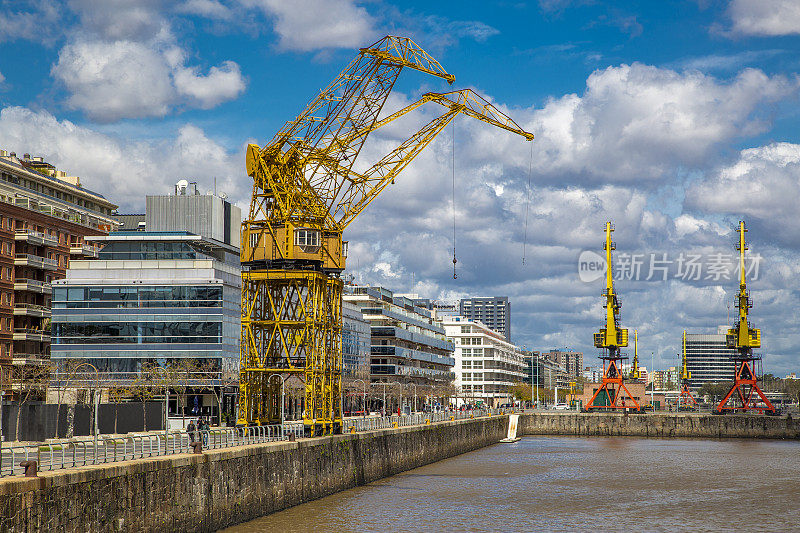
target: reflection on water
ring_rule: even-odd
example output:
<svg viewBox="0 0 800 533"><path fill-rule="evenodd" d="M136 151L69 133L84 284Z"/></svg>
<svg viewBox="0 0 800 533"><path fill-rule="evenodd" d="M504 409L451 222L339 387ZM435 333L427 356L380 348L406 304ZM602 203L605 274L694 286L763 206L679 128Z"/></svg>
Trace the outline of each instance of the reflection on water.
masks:
<svg viewBox="0 0 800 533"><path fill-rule="evenodd" d="M627 438L527 437L514 444L498 444L314 501L225 530L230 533L273 531L579 531L593 529L611 531L626 529L637 531L716 531L751 528L762 531L800 531L800 442L744 440L673 440Z"/></svg>

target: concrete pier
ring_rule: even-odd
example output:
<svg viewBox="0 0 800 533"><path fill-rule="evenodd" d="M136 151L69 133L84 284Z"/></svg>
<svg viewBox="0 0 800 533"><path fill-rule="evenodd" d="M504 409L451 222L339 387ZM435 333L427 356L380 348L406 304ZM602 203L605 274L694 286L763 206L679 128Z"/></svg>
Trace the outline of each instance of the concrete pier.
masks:
<svg viewBox="0 0 800 533"><path fill-rule="evenodd" d="M358 433L207 451L201 455L181 454L52 472L41 472L37 478L14 477L0 480L0 531L77 531L100 532L123 531L212 531L263 516L292 506L496 443L506 436L509 416L488 417ZM538 413L519 416L518 435L543 435L800 439L800 421L786 418L746 415L741 416L700 414Z"/></svg>
<svg viewBox="0 0 800 533"><path fill-rule="evenodd" d="M585 413L565 412L563 413L535 413L521 416L519 422L519 433L523 435L625 436L651 437L792 439L800 439L800 419L754 415L714 415L706 413L623 414L619 413Z"/></svg>

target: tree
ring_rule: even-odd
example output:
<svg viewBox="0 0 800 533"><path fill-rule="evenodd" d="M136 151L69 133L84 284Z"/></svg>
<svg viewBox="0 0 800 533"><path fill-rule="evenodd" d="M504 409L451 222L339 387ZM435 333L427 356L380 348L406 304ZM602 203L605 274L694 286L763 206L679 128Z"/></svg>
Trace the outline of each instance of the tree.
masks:
<svg viewBox="0 0 800 533"><path fill-rule="evenodd" d="M709 382L702 385L698 394L703 397L710 397L712 402L720 401L730 390L733 385L733 382L712 383Z"/></svg>
<svg viewBox="0 0 800 533"><path fill-rule="evenodd" d="M18 405L15 424L14 440L19 440L20 432L20 417L23 405L28 401L43 397L46 391L50 376L51 367L43 362L34 362L17 366L13 366L11 371L12 375L12 388L16 392Z"/></svg>
<svg viewBox="0 0 800 533"><path fill-rule="evenodd" d="M515 399L520 401L527 402L532 401L531 387L529 385L518 382L512 386L511 391Z"/></svg>
<svg viewBox="0 0 800 533"><path fill-rule="evenodd" d="M142 403L143 421L143 430L147 431L146 403L154 398L159 385L158 378L158 366L154 363L148 361L142 364L141 369L136 378L131 384L130 389L133 395Z"/></svg>
<svg viewBox="0 0 800 533"><path fill-rule="evenodd" d="M66 396L69 390L69 385L74 381L81 366L85 361L81 359L67 359L57 363L52 363L54 375L50 385L56 388L57 403L55 435L56 438L60 437L59 431L60 412ZM71 437L74 431L74 402L70 402L70 406L68 407L67 420L66 436Z"/></svg>

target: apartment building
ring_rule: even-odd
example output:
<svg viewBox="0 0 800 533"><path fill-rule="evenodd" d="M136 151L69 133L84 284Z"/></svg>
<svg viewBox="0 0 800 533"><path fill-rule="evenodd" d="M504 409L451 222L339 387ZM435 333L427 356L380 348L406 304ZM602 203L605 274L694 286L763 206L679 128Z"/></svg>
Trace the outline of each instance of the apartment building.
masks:
<svg viewBox="0 0 800 533"><path fill-rule="evenodd" d="M369 375L371 383L404 383L430 387L451 384L455 377L452 370L455 363L453 356L454 345L445 334L445 329L434 320L429 310L415 305L410 298L393 294L390 290L380 287L346 286L343 300L347 303L358 307L363 317L370 325L370 368Z"/></svg>
<svg viewBox="0 0 800 533"><path fill-rule="evenodd" d="M51 335L50 327L52 286L53 281L63 278L71 260L97 257L97 248L87 237L104 235L117 225L111 214L118 207L100 195L83 187L79 178L68 176L39 157L21 156L0 149L0 364L21 366L41 363L49 358ZM3 373L2 389L9 388Z"/></svg>
<svg viewBox="0 0 800 533"><path fill-rule="evenodd" d="M448 337L455 342L455 367L456 377L455 384L462 401L476 402L481 401L490 406L495 406L513 401L513 386L524 381L530 370L526 367L521 350L506 340L504 336L478 321L474 321L461 316L443 317L442 323Z"/></svg>

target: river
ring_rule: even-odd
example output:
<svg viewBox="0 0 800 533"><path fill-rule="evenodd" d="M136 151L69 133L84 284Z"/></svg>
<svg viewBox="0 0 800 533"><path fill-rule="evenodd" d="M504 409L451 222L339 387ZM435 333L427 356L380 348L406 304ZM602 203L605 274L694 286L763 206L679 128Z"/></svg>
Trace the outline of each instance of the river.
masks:
<svg viewBox="0 0 800 533"><path fill-rule="evenodd" d="M626 437L526 437L516 443L494 445L298 506L224 530L229 533L309 531L590 531L721 531L725 530L800 531L800 441L738 440L645 439Z"/></svg>

